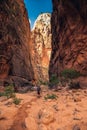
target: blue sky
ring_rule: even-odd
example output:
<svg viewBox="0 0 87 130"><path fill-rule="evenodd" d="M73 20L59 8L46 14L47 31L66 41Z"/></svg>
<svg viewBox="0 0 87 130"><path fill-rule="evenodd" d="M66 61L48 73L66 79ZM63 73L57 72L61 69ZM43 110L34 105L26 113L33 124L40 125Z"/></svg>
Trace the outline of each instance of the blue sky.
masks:
<svg viewBox="0 0 87 130"><path fill-rule="evenodd" d="M52 0L24 0L26 8L27 8L29 18L31 22L31 28L32 28L35 21L39 14L42 13L48 12L51 13L52 11Z"/></svg>

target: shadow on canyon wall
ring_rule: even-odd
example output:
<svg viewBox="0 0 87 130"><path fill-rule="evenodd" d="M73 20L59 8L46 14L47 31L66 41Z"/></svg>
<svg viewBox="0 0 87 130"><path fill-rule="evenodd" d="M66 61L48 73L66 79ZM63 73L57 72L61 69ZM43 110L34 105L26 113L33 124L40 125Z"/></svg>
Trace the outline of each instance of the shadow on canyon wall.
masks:
<svg viewBox="0 0 87 130"><path fill-rule="evenodd" d="M87 1L85 0L65 0L67 1L61 0L53 0L53 10L51 20L52 38L52 51L49 68L49 80L54 73L56 76L60 76L61 72L65 69L68 68L72 68L80 72L84 77L87 80L86 75L87 77ZM87 81L86 83L87 86Z"/></svg>

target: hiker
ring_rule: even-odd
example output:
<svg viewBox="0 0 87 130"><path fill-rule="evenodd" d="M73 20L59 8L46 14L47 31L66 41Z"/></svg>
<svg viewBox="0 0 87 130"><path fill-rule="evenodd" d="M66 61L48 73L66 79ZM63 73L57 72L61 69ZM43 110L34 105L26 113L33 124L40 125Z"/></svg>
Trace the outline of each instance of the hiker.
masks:
<svg viewBox="0 0 87 130"><path fill-rule="evenodd" d="M37 95L40 96L41 92L41 87L39 86L37 86Z"/></svg>
<svg viewBox="0 0 87 130"><path fill-rule="evenodd" d="M10 86L8 85L10 84L6 81L4 81L4 85L3 83L4 87Z"/></svg>

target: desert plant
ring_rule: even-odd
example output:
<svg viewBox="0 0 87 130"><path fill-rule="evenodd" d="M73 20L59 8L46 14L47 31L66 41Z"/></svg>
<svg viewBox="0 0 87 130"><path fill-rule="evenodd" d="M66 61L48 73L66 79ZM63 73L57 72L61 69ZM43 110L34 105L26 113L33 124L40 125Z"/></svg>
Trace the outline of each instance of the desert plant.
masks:
<svg viewBox="0 0 87 130"><path fill-rule="evenodd" d="M0 97L3 96L5 96L5 93L4 92L0 92Z"/></svg>
<svg viewBox="0 0 87 130"><path fill-rule="evenodd" d="M50 88L51 88L58 85L59 81L58 77L54 74L54 75L51 76L49 83Z"/></svg>
<svg viewBox="0 0 87 130"><path fill-rule="evenodd" d="M77 78L81 75L80 72L77 71L71 68L72 69L66 69L62 71L61 76L64 77L67 82L69 82L69 87L70 89L75 88L80 88L79 81L78 83L74 83L73 79Z"/></svg>
<svg viewBox="0 0 87 130"><path fill-rule="evenodd" d="M47 94L44 98L45 100L50 99L57 99L57 95L53 94Z"/></svg>
<svg viewBox="0 0 87 130"><path fill-rule="evenodd" d="M13 103L17 105L19 105L21 101L21 99L16 97L13 99Z"/></svg>
<svg viewBox="0 0 87 130"><path fill-rule="evenodd" d="M5 88L5 92L4 93L6 97L7 95L7 98L15 97L14 89L13 85L10 85Z"/></svg>
<svg viewBox="0 0 87 130"><path fill-rule="evenodd" d="M13 98L13 103L17 105L19 105L21 101L21 99L17 98L14 92L14 88L12 84L10 85L6 87L5 86L5 91L4 92L0 92L0 98L2 96L6 96L8 98Z"/></svg>
<svg viewBox="0 0 87 130"><path fill-rule="evenodd" d="M48 81L44 81L40 80L39 83L41 85L48 85L49 84Z"/></svg>
<svg viewBox="0 0 87 130"><path fill-rule="evenodd" d="M72 69L64 69L61 74L65 79L71 79L71 80L80 76L80 73L75 70L71 68Z"/></svg>

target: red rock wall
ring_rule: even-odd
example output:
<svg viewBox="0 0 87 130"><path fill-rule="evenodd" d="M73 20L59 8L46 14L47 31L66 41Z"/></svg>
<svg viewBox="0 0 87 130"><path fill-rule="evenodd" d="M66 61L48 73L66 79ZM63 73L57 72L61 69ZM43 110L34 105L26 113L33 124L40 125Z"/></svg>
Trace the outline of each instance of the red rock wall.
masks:
<svg viewBox="0 0 87 130"><path fill-rule="evenodd" d="M10 76L15 77L23 78L28 80L32 80L33 78L33 71L31 62L31 58L30 43L29 44L30 36L30 30L28 18L26 10L24 4L23 0L0 0L0 79L7 78Z"/></svg>
<svg viewBox="0 0 87 130"><path fill-rule="evenodd" d="M49 73L51 77L52 73L53 74L59 75L63 69L68 68L73 68L85 75L87 76L87 1L85 0L52 0L53 4L53 10L51 22L52 28L52 53L51 57Z"/></svg>

